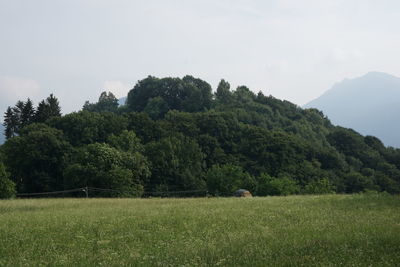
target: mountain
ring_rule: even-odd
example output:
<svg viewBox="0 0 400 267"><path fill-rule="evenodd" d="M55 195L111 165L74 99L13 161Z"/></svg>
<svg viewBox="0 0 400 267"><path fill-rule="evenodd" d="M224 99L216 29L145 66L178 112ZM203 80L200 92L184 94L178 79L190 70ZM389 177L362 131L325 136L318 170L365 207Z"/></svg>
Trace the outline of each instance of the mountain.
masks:
<svg viewBox="0 0 400 267"><path fill-rule="evenodd" d="M381 72L370 72L365 75L354 79L346 79L339 83L335 84L332 88L316 99L310 102L303 107L308 108L316 108L322 110L332 123L353 129L365 135L372 135L380 138L385 145L396 147L400 147L400 125L396 123L398 114L400 114L400 78Z"/></svg>
<svg viewBox="0 0 400 267"><path fill-rule="evenodd" d="M127 97L123 97L119 99L118 98L118 102L119 106L125 105Z"/></svg>
<svg viewBox="0 0 400 267"><path fill-rule="evenodd" d="M0 126L0 145L4 143L5 141L4 131L4 127L1 123Z"/></svg>

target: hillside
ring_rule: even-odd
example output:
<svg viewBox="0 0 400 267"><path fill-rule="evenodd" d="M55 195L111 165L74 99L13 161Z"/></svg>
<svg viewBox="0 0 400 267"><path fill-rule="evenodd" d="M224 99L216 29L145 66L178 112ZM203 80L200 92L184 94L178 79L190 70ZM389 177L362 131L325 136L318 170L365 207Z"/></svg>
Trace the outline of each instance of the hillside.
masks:
<svg viewBox="0 0 400 267"><path fill-rule="evenodd" d="M4 132L4 127L1 123L0 126L0 145L4 143L5 139Z"/></svg>
<svg viewBox="0 0 400 267"><path fill-rule="evenodd" d="M322 112L315 109L303 109L289 102L254 92L242 85L232 90L228 82L221 80L214 93L207 82L191 76L180 78L158 78L150 76L138 82L128 94L126 105L119 106L114 94L103 92L97 103L85 103L82 111L61 116L58 109L58 100L52 95L44 104L47 110L53 110L52 115L41 114L42 123L38 123L38 113L32 115L32 107L19 103L21 112L17 118L27 118L16 126L17 136L9 139L1 148L5 165L19 192L40 192L78 189L87 187L113 190L95 192L94 196L181 196L178 192L190 192L183 196L191 196L209 194L217 196L231 196L236 189L244 188L259 196L272 195L339 193L352 193L370 190L400 193L400 149L386 148L377 137L364 136L352 130L332 125Z"/></svg>
<svg viewBox="0 0 400 267"><path fill-rule="evenodd" d="M377 72L371 72L361 77L353 79L348 79L336 84L329 90L321 96L305 105L306 108L316 108L322 110L334 124L354 129L365 135L371 135L376 136L382 140L384 144L396 147L400 147L400 126L397 122L397 116L400 112L400 78L388 74Z"/></svg>
<svg viewBox="0 0 400 267"><path fill-rule="evenodd" d="M127 97L123 97L119 99L118 98L118 103L120 106L125 105Z"/></svg>

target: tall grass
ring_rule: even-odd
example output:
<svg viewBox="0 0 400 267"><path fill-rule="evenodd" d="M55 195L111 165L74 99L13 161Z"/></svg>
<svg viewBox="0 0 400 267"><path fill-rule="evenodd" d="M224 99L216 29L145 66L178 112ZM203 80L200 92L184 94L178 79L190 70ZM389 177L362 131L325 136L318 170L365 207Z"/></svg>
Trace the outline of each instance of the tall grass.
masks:
<svg viewBox="0 0 400 267"><path fill-rule="evenodd" d="M272 197L246 199L238 198L164 199L45 199L0 201L0 266L207 266L398 266L400 259L400 197L384 195L329 195L325 196L306 196Z"/></svg>

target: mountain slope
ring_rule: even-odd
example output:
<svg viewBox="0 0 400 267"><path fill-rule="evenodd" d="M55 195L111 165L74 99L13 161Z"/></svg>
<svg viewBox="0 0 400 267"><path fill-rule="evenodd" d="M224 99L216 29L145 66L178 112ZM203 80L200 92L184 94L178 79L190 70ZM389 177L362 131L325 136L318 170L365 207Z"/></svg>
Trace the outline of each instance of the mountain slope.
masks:
<svg viewBox="0 0 400 267"><path fill-rule="evenodd" d="M396 122L396 117L400 110L400 78L385 73L377 72L371 72L363 76L353 79L347 79L335 85L321 96L305 105L306 108L316 108L322 110L330 119L332 123L355 129L365 135L370 135L377 136L387 145L396 147L400 147L400 127Z"/></svg>
<svg viewBox="0 0 400 267"><path fill-rule="evenodd" d="M125 105L126 103L126 101L127 97L123 97L119 99L118 98L118 102L119 106Z"/></svg>
<svg viewBox="0 0 400 267"><path fill-rule="evenodd" d="M0 126L0 145L4 143L5 141L4 131L4 127L1 123Z"/></svg>

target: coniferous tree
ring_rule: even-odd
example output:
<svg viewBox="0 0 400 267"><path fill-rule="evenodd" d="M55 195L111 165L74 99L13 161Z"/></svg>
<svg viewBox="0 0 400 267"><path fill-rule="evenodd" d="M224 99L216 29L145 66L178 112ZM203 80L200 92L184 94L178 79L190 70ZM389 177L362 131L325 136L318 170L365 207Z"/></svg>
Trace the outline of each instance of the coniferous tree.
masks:
<svg viewBox="0 0 400 267"><path fill-rule="evenodd" d="M8 107L6 112L5 113L4 118L4 122L3 124L5 128L5 132L4 133L7 139L8 139L16 135L17 130L18 126L18 120L14 111L11 107Z"/></svg>
<svg viewBox="0 0 400 267"><path fill-rule="evenodd" d="M218 85L215 95L217 100L224 104L228 103L231 99L232 98L232 94L230 90L230 84L226 81L223 78Z"/></svg>
<svg viewBox="0 0 400 267"><path fill-rule="evenodd" d="M49 114L48 112L49 117L60 117L61 115L61 107L60 107L58 99L52 94L50 94L50 95L46 100L47 103L49 107Z"/></svg>
<svg viewBox="0 0 400 267"><path fill-rule="evenodd" d="M35 115L35 121L38 122L44 122L51 117L60 117L61 115L61 108L60 108L58 99L52 94L50 94L50 95L46 100L42 100L39 104Z"/></svg>
<svg viewBox="0 0 400 267"><path fill-rule="evenodd" d="M23 101L18 101L14 107L8 107L6 112L5 113L4 121L3 125L5 126L5 135L7 139L12 137L18 135L19 131L21 127L22 116L25 105Z"/></svg>
<svg viewBox="0 0 400 267"><path fill-rule="evenodd" d="M21 112L20 121L20 127L22 128L28 125L33 122L35 114L35 111L33 106L33 102L28 98L28 99L24 104Z"/></svg>

